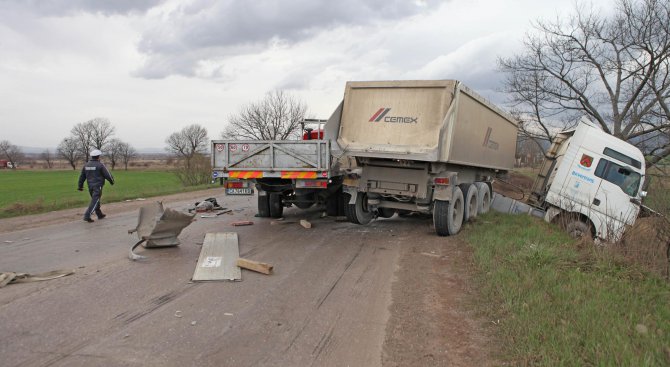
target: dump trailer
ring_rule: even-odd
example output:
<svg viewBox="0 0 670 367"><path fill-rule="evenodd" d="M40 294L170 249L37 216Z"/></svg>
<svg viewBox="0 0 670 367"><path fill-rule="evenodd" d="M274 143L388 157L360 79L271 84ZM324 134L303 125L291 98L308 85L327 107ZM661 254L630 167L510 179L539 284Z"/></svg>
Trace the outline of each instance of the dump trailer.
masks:
<svg viewBox="0 0 670 367"><path fill-rule="evenodd" d="M254 186L257 190L258 210L258 217L282 217L284 207L296 206L305 209L317 204L326 204L329 215L343 214L343 205L341 197L342 176L333 173L331 167L330 140L318 139L323 136L322 129L313 130L306 127L302 140L215 140L211 142L213 177L223 180L226 195L252 195Z"/></svg>
<svg viewBox="0 0 670 367"><path fill-rule="evenodd" d="M397 212L402 215L412 212L432 213L436 233L442 236L455 234L460 230L462 223L489 209L492 194L491 183L494 177L513 168L518 127L516 120L458 81L452 80L431 81L384 81L347 83L343 102L326 125L326 133L332 136L337 131L336 144L331 145L332 155L339 158L339 169L343 176L343 189L346 202L344 209L349 222L365 224L378 217L389 217Z"/></svg>

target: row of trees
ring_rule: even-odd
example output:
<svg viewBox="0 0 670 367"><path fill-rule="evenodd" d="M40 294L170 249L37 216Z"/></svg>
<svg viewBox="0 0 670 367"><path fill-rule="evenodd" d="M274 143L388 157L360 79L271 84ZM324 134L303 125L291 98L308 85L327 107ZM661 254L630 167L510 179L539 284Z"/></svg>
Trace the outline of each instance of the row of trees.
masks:
<svg viewBox="0 0 670 367"><path fill-rule="evenodd" d="M138 156L136 149L129 144L113 137L115 129L107 118L95 118L91 120L77 124L71 129L71 135L63 139L60 143L57 149L57 155L68 162L74 171L77 163L81 161L85 162L90 156L90 152L96 148L104 152L104 156L109 160L112 170L114 170L117 164L122 163L127 171L129 162Z"/></svg>

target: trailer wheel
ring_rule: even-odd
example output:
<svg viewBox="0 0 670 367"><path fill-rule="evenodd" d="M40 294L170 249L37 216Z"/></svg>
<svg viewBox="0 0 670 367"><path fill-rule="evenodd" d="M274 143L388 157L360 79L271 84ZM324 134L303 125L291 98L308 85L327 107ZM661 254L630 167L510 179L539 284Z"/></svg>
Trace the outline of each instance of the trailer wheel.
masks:
<svg viewBox="0 0 670 367"><path fill-rule="evenodd" d="M269 197L269 193L265 193L265 195L261 195L259 191L257 198L258 200L258 217L270 217Z"/></svg>
<svg viewBox="0 0 670 367"><path fill-rule="evenodd" d="M368 210L367 203L367 194L359 192L356 198L355 204L345 204L345 213L349 221L356 224L368 224L373 218L373 213Z"/></svg>
<svg viewBox="0 0 670 367"><path fill-rule="evenodd" d="M488 212L490 208L492 200L492 196L490 186L486 183L482 182L478 182L474 184L477 188L478 194L478 214L483 214Z"/></svg>
<svg viewBox="0 0 670 367"><path fill-rule="evenodd" d="M479 198L478 191L477 187L473 184L462 184L458 186L461 188L464 198L464 222L468 221L476 217L478 213L479 207Z"/></svg>
<svg viewBox="0 0 670 367"><path fill-rule="evenodd" d="M269 198L269 211L270 217L274 218L278 218L282 217L283 213L283 202L281 193L270 193Z"/></svg>
<svg viewBox="0 0 670 367"><path fill-rule="evenodd" d="M441 201L437 200L434 202L433 213L433 220L436 233L440 236L454 235L460 231L463 221L464 208L463 193L459 187L455 187L453 192L451 201Z"/></svg>

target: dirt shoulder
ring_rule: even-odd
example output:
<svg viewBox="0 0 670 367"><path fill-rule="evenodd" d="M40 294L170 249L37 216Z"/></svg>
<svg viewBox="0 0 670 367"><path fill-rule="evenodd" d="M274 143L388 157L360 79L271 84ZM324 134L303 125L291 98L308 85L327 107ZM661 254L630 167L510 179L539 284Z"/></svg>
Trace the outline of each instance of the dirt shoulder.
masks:
<svg viewBox="0 0 670 367"><path fill-rule="evenodd" d="M82 220L85 207L69 209L40 214L0 219L0 233L22 230ZM209 197L213 197L222 194L222 189L218 188L153 197L142 200L137 200L127 201L105 204L103 199L103 212L108 215L112 215L129 211L136 210L149 201L161 201L165 203L189 200L199 201Z"/></svg>
<svg viewBox="0 0 670 367"><path fill-rule="evenodd" d="M469 273L471 275L472 251L457 235L436 242L433 238L423 239L406 248L401 254L392 289L392 304L390 308L391 316L387 326L382 361L382 366L490 366L496 364L491 354L495 352L492 346L493 340L485 326L485 321L476 316L471 306L475 292Z"/></svg>

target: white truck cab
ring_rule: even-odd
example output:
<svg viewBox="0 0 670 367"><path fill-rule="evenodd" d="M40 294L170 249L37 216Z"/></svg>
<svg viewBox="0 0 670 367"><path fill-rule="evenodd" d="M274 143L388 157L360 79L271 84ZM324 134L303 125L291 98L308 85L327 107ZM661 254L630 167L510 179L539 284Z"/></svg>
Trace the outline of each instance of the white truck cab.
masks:
<svg viewBox="0 0 670 367"><path fill-rule="evenodd" d="M619 240L627 227L633 224L639 213L641 200L646 194L642 189L645 173L645 163L643 153L634 146L602 131L598 126L583 118L576 129L560 133L547 153L547 159L533 187L531 202L546 209L545 220L553 223L562 218L567 229L574 237L587 233L596 238L609 242Z"/></svg>

